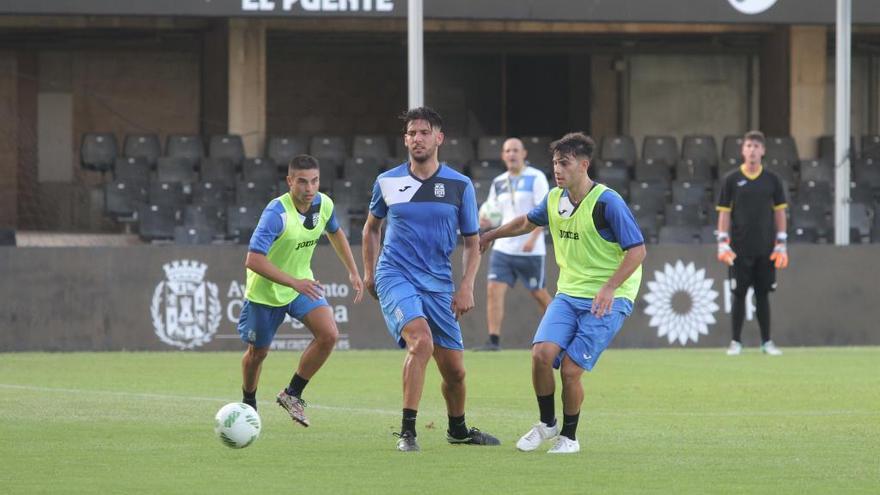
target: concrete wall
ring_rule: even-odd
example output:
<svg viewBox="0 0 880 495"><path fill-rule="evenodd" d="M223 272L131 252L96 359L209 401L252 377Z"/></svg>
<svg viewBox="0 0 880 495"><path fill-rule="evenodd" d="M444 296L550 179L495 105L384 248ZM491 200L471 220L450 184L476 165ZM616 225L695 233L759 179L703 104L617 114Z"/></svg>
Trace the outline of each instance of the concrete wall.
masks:
<svg viewBox="0 0 880 495"><path fill-rule="evenodd" d="M707 134L715 136L719 146L724 135L740 134L747 125L748 109L748 57L744 55L671 55L649 54L628 57L628 96L626 105L627 133L633 136L639 147L645 135L670 135L679 138L688 134Z"/></svg>
<svg viewBox="0 0 880 495"><path fill-rule="evenodd" d="M147 350L241 350L235 327L244 292L244 246L210 247L147 246L130 248L0 248L0 351ZM824 245L792 245L792 266L778 275L779 290L771 296L774 341L784 346L847 345L880 345L878 291L874 277L864 269L873 264L879 252L874 244L841 248ZM618 347L723 347L730 339L729 295L725 287L726 269L714 260L714 246L650 246L636 309L613 344ZM344 270L329 245L320 245L314 254L313 267L316 276L323 282L346 348L393 348L376 301L368 297L356 306ZM527 348L540 318L534 302L521 287L508 293L502 340L507 348ZM461 319L466 348L485 341L485 276L488 260L484 259L477 279L476 308ZM275 341L280 348L302 348L309 340L308 331L292 321L281 326ZM743 337L746 345L758 344L758 330L750 307ZM551 250L547 265L548 288L553 292L558 274ZM461 253L454 253L457 271Z"/></svg>

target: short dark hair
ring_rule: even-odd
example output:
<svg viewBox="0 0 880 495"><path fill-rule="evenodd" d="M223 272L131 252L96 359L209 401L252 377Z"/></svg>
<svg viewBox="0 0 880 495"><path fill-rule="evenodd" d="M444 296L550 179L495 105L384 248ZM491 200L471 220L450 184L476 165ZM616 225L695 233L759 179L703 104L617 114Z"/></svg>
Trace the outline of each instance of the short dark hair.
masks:
<svg viewBox="0 0 880 495"><path fill-rule="evenodd" d="M751 130L744 134L743 141L755 141L761 143L763 146L765 143L765 138L764 134L760 131L756 130Z"/></svg>
<svg viewBox="0 0 880 495"><path fill-rule="evenodd" d="M565 135L561 138L551 143L549 149L551 154L570 155L577 157L584 157L592 161L593 155L595 148L595 143L592 138L582 132L573 132Z"/></svg>
<svg viewBox="0 0 880 495"><path fill-rule="evenodd" d="M432 129L438 130L442 129L443 123L442 117L432 108L425 106L410 109L401 114L400 118L403 122L403 132L406 133L409 123L418 120L424 120L428 122Z"/></svg>
<svg viewBox="0 0 880 495"><path fill-rule="evenodd" d="M315 157L305 154L295 156L291 159L288 165L288 175L292 175L297 170L319 169L319 162Z"/></svg>

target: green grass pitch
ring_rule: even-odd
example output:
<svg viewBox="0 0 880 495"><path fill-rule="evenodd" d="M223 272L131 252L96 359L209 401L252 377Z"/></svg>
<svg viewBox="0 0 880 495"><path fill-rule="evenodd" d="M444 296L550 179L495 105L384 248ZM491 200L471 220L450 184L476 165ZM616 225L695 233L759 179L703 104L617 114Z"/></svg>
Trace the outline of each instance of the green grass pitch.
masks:
<svg viewBox="0 0 880 495"><path fill-rule="evenodd" d="M213 415L224 403L240 400L239 353L138 353L0 354L0 493L66 493L382 493L720 493L827 494L880 492L880 348L787 348L783 357L770 358L750 349L740 357L726 357L722 350L609 350L584 381L586 397L578 433L583 451L571 456L549 456L543 449L528 454L515 451L514 442L537 419L528 352L467 353L468 383L467 423L497 435L504 444L498 448L452 446L445 443L446 418L436 367L431 363L418 421L422 453L397 453L392 432L399 428L402 351L337 351L305 391L312 428L296 427L272 399L288 380L299 354L273 351L265 363L259 394L262 436L246 450L226 449L213 434Z"/></svg>

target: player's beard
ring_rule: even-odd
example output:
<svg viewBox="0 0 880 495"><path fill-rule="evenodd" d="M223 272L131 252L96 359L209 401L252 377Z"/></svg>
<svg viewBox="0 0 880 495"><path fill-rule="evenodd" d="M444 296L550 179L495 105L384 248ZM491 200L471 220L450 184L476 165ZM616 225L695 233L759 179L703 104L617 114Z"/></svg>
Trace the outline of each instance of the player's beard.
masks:
<svg viewBox="0 0 880 495"><path fill-rule="evenodd" d="M423 152L422 156L418 156L411 152L411 157L412 161L419 164L423 164L432 159L436 154L436 147L430 148L425 147Z"/></svg>

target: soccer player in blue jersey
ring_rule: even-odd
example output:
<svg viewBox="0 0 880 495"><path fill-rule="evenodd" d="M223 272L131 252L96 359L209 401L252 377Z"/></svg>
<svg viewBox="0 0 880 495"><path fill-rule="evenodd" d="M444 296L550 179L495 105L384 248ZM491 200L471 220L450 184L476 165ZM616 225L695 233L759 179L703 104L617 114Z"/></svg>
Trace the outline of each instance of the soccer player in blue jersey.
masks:
<svg viewBox="0 0 880 495"><path fill-rule="evenodd" d="M483 252L495 239L525 234L540 226L547 226L552 236L556 261L560 269L557 294L547 309L533 339L532 356L532 377L541 419L517 443L517 449L524 451L536 450L543 441L558 437L555 444L548 452L556 454L577 453L581 448L575 435L584 394L581 380L584 370L592 370L601 355L620 329L626 317L631 313L641 280L641 264L646 255L643 236L630 210L617 192L590 179L587 173L595 146L593 140L582 133L571 133L552 143L554 175L557 185L536 208L481 236L480 248ZM560 369L562 382L563 421L561 429L556 419L554 397L555 389L554 368Z"/></svg>
<svg viewBox="0 0 880 495"><path fill-rule="evenodd" d="M420 106L403 114L405 143L410 160L379 175L374 185L369 215L364 227L363 240L364 281L369 292L378 299L390 334L399 345L407 350L403 368L403 418L397 446L400 451L418 451L415 424L428 361L433 356L442 377L442 392L447 405L448 419L447 441L453 444L500 445L496 438L475 428L467 428L465 420L465 369L463 363L463 343L458 318L474 307L473 287L480 260L477 209L474 188L469 178L439 162L438 149L443 142L442 119L434 110ZM451 257L460 231L464 238L463 275L457 290L453 282ZM386 224L384 243L380 251L381 229Z"/></svg>
<svg viewBox="0 0 880 495"><path fill-rule="evenodd" d="M330 307L323 295L323 288L313 275L310 265L317 241L325 231L337 255L348 271L350 283L356 292L355 303L362 299L363 283L344 232L337 223L332 200L318 191L320 179L318 160L306 154L292 158L288 168L287 185L291 190L268 203L251 238L246 260L247 278L244 304L241 311L238 327L241 339L249 345L242 359L243 386L243 401L256 409L256 391L262 366L278 327L288 315L301 321L314 337L302 354L298 367L288 386L277 395L276 400L288 413L294 422L306 426L310 424L304 412L305 403L301 397L303 390L331 354L337 340L338 330Z"/></svg>

